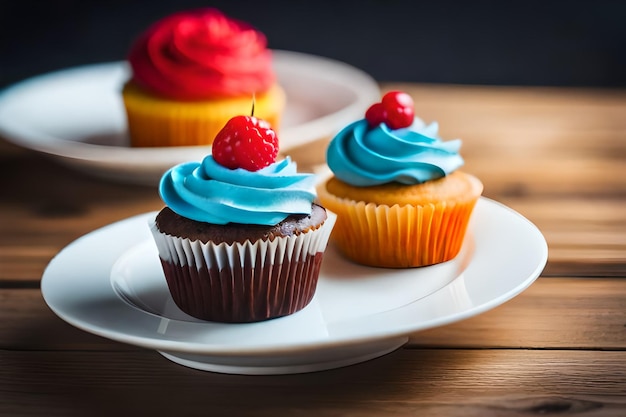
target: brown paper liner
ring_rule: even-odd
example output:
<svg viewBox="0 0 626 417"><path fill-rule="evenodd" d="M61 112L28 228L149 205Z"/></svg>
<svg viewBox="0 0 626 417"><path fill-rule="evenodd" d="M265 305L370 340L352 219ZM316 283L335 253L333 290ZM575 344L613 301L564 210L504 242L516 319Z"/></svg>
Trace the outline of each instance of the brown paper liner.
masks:
<svg viewBox="0 0 626 417"><path fill-rule="evenodd" d="M146 93L130 81L124 85L122 94L126 111L130 143L134 147L158 147L210 145L217 134L224 126L229 119L238 115L250 115L252 107L252 96L248 97L205 101L186 102L163 99ZM254 116L266 120L277 132L280 128L281 116L286 100L284 91L278 85L274 85L269 91L255 95L255 105Z"/></svg>
<svg viewBox="0 0 626 417"><path fill-rule="evenodd" d="M455 257L460 251L472 212L480 194L468 196L466 198L415 205L393 206L361 202L337 197L327 191L324 184L317 188L320 203L338 216L331 239L341 253L355 262L370 266L400 268L426 266L448 261Z"/></svg>
<svg viewBox="0 0 626 417"><path fill-rule="evenodd" d="M309 304L315 294L322 259L334 222L334 216L330 217L318 228L296 236L276 238L272 241L261 241L219 245L175 237L160 232L154 223L151 226L171 296L181 310L194 317L210 321L234 323L256 322L293 314Z"/></svg>

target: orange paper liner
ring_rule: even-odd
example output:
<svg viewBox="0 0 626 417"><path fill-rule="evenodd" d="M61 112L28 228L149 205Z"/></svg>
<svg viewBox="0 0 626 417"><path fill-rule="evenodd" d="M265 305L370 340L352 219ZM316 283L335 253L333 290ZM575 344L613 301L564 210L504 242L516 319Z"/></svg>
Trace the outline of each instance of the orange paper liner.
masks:
<svg viewBox="0 0 626 417"><path fill-rule="evenodd" d="M339 198L327 192L323 184L318 189L320 202L329 210L337 214L337 220L331 239L339 250L348 258L358 263L370 266L397 268L415 267L432 265L453 259L460 251L471 215L478 197L449 203L441 202L419 205L392 206L361 202Z"/></svg>
<svg viewBox="0 0 626 417"><path fill-rule="evenodd" d="M193 102L182 102L163 99L147 94L130 82L125 85L122 93L127 116L128 129L131 147L160 147L210 145L217 134L224 126L229 119L238 115L250 115L252 108L252 97ZM277 132L280 126L281 116L285 103L285 92L276 84L269 92L256 95L254 116L266 120Z"/></svg>

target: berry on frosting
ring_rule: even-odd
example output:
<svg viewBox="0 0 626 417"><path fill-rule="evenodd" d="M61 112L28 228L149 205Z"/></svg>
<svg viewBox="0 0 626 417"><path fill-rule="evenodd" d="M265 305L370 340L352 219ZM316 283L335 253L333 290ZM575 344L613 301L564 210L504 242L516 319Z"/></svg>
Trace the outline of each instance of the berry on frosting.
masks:
<svg viewBox="0 0 626 417"><path fill-rule="evenodd" d="M409 94L399 91L390 91L383 96L381 102L375 103L367 110L365 117L369 125L373 127L385 122L389 128L396 129L408 127L413 123L414 117L414 102Z"/></svg>
<svg viewBox="0 0 626 417"><path fill-rule="evenodd" d="M376 126L384 122L386 122L387 118L387 113L382 103L380 102L374 104L370 106L365 115L365 119L366 118L370 126Z"/></svg>
<svg viewBox="0 0 626 417"><path fill-rule="evenodd" d="M278 152L278 137L267 121L252 116L236 116L231 118L216 136L212 146L213 159L221 165L231 169L243 168L249 171L257 171L275 162Z"/></svg>

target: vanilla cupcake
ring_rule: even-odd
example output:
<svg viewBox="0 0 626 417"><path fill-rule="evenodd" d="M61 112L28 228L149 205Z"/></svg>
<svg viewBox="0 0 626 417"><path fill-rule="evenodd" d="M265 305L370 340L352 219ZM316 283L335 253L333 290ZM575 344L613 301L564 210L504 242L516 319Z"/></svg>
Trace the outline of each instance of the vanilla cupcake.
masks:
<svg viewBox="0 0 626 417"><path fill-rule="evenodd" d="M381 102L371 106L365 118L351 123L333 138L327 151L327 163L334 175L317 187L320 202L329 210L337 214L337 219L332 240L343 255L358 263L371 266L401 268L432 265L453 259L460 251L473 209L483 190L482 181L471 175L458 170L465 163L459 153L461 140L442 141L438 136L438 126L435 122L427 126L414 116L412 99L405 93L394 91L386 94Z"/></svg>
<svg viewBox="0 0 626 417"><path fill-rule="evenodd" d="M132 77L123 87L122 95L126 111L131 147L152 147L210 145L215 136L231 117L241 114L250 114L253 95L255 99L255 115L270 123L275 129L279 128L286 97L284 92L277 82L272 65L272 57L264 35L246 23L229 18L216 9L207 8L176 13L156 22L136 39L127 57L132 69Z"/></svg>
<svg viewBox="0 0 626 417"><path fill-rule="evenodd" d="M178 307L191 316L205 320L231 323L256 322L293 314L307 306L315 294L323 255L335 220L322 206L315 204L315 175L296 172L296 164L288 158L275 162L278 149L277 138L267 123L254 117L238 116L230 120L215 140L212 155L206 156L203 161L180 164L167 171L160 182L160 194L166 205L158 214L151 227L169 290Z"/></svg>

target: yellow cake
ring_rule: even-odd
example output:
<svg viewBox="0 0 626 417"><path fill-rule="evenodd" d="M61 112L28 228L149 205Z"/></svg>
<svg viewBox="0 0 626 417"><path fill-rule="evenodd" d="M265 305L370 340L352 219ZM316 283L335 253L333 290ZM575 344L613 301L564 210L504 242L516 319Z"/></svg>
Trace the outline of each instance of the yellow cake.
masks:
<svg viewBox="0 0 626 417"><path fill-rule="evenodd" d="M150 93L132 82L127 82L122 93L127 115L129 133L132 146L141 147L178 146L210 145L213 139L230 118L236 114L250 114L252 105L252 97L248 96L199 101L179 101L160 97ZM286 101L285 94L281 87L275 83L267 92L255 95L255 116L265 120L272 126L280 127L282 111Z"/></svg>

